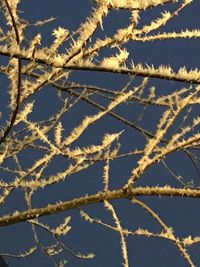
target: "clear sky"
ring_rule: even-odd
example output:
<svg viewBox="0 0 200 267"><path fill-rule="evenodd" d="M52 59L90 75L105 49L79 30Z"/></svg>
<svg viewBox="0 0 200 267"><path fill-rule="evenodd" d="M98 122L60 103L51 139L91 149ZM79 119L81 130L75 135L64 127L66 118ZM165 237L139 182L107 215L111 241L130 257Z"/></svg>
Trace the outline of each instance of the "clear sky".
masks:
<svg viewBox="0 0 200 267"><path fill-rule="evenodd" d="M68 215L72 217L71 222L72 230L62 239L66 246L74 251L84 254L91 252L96 254L95 260L78 259L69 252L62 252L61 256L69 260L66 266L73 267L77 266L84 267L93 266L98 267L111 266L118 267L122 266L122 259L119 234L100 225L87 223L81 218L78 210L40 218L42 222L54 227L61 222ZM53 42L52 30L60 26L68 29L73 34L93 9L93 0L50 0L46 1L42 0L27 1L23 0L18 8L22 11L21 17L33 24L40 20L56 17L53 21L40 27L31 27L26 33L27 40L31 40L39 32L42 36L41 46L48 46ZM147 42L130 42L126 46L130 53L129 57L135 64L139 63L158 66L162 65L170 65L175 71L184 65L188 68L200 68L200 39L184 39ZM130 267L188 267L187 263L174 244L166 239L150 238L139 236L132 236L127 239L128 252ZM160 215L167 225L173 227L177 236L199 235L200 231L200 205L198 199L193 199L146 197L139 198L149 205ZM33 207L40 207L59 201L67 200L87 194L93 194L103 189L102 178L104 163L99 162L87 170L68 178L67 182L63 182L44 190L40 188L33 198ZM91 126L74 146L83 146L100 143L105 133L114 133L124 131L120 140L123 152L127 152L134 148L143 148L145 139L141 134L111 117L107 116L96 124ZM123 226L134 231L141 227L156 233L162 230L159 224L146 212L136 205L131 204L130 200L118 200L112 202ZM26 223L19 224L0 228L0 253L19 254L35 244L33 238L30 225ZM102 87L114 91L125 87L130 77L123 75L107 73L98 73L86 71L74 71L70 77L70 81ZM145 109L136 103L130 103L119 108L117 112L129 120L150 131L154 132L160 115L159 110L153 107ZM55 88L47 86L32 98L35 102L35 108L32 117L34 121L44 120L58 111L60 106ZM200 28L200 19L199 15L200 5L199 0L194 0L192 4L158 31L179 31L183 29ZM136 165L138 157L125 157L111 163L110 174L110 189L117 189L124 185L132 170ZM171 168L184 177L186 183L193 181L195 187L199 186L200 180L192 164L185 155L175 151L168 160ZM160 163L146 171L138 185L161 185L181 186L176 180L171 178L170 174ZM62 120L66 135L87 115L95 114L99 110L83 101L79 101ZM102 24L104 30L98 29L94 38L112 35L119 28L127 25L130 15L129 11L122 10L111 12ZM4 257L10 267L41 267L45 266L53 267L54 263L39 251L24 259L19 259ZM1 215L10 211L26 209L23 193L20 189L15 191L2 208ZM159 95L165 95L169 92L189 85L184 83L151 79L147 87L155 86ZM139 27L149 22L154 18L159 17L160 12L166 10L173 11L183 1L177 1L180 3L166 5L141 12L141 21ZM98 218L106 223L114 225L113 217L100 203L83 208L94 218ZM54 160L45 175L49 175L63 169L66 164L65 160L59 158ZM197 267L200 263L200 244L198 243L189 249L190 255ZM37 228L39 235L44 245L52 245L56 242L46 231ZM32 150L27 149L22 156L23 168L29 167L34 155ZM2 105L1 110L5 115L8 103L7 93L0 93ZM107 100L97 95L92 98L96 102L106 106ZM96 62L113 53L105 49L100 54ZM8 85L7 80L1 75L0 80L2 88ZM199 106L190 113L199 116ZM136 77L134 81L137 86L141 82L141 78ZM0 56L0 61L5 62L4 57ZM3 17L0 21L5 28ZM55 256L55 260L60 260L60 256ZM66 47L61 47L63 53ZM10 175L8 179L13 179Z"/></svg>

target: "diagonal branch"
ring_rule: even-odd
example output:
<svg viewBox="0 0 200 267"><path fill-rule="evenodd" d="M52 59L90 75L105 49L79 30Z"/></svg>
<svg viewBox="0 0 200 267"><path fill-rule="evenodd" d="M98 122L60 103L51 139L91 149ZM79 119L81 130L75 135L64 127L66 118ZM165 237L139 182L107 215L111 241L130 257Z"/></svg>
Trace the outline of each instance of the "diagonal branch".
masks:
<svg viewBox="0 0 200 267"><path fill-rule="evenodd" d="M96 194L83 196L78 198L67 201L60 202L55 204L50 204L44 207L40 208L31 209L24 211L16 211L12 214L8 215L5 215L0 218L0 226L6 226L22 222L44 216L54 214L68 210L84 206L91 204L100 203L104 200L112 200L123 199L123 198L127 199L131 199L136 196L156 196L160 197L163 196L168 197L166 196L173 197L181 197L200 198L200 188L176 188L168 186L162 187L138 187L131 190L127 190L121 189L110 191L105 192L101 192L101 191Z"/></svg>

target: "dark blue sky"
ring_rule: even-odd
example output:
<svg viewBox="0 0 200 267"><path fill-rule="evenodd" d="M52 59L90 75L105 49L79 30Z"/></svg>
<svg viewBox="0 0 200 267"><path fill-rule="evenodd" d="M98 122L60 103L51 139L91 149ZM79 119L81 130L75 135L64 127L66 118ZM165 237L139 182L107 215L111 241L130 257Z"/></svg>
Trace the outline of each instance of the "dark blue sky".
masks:
<svg viewBox="0 0 200 267"><path fill-rule="evenodd" d="M78 266L82 267L91 266L99 267L104 266L122 267L122 255L120 247L120 235L116 232L97 224L90 224L81 218L78 209L54 215L40 218L43 223L55 228L67 215L72 217L71 222L72 230L62 239L66 246L74 251L84 254L91 252L96 254L95 259L91 260L78 259L66 251L54 257L56 262L61 258L66 258L69 267ZM42 36L42 46L48 46L53 42L52 30L60 26L68 29L73 33L93 10L93 0L65 0L28 1L21 1L19 8L22 12L21 17L33 24L39 20L56 17L55 21L40 27L32 27L26 32L26 36L29 41L39 32ZM135 64L140 63L157 66L162 65L170 65L175 71L184 65L189 69L199 67L200 40L196 39L183 39L149 42L129 42L126 46L130 53L129 57ZM198 199L145 197L138 198L143 201L158 213L166 224L174 228L175 234L181 238L191 235L200 236L200 205ZM172 267L176 266L187 267L188 264L175 245L166 239L138 236L129 236L127 242L130 267ZM88 194L93 194L103 189L102 179L104 163L98 162L88 169L70 177L64 182L39 190L33 195L33 207L41 207L51 203L68 200ZM122 152L128 152L136 148L143 149L146 141L144 136L116 119L106 116L96 124L92 125L74 145L74 147L100 143L105 133L114 133L125 130L120 138ZM134 231L141 228L157 233L162 230L159 224L146 212L138 206L133 204L128 200L117 200L111 202L114 207L123 227ZM20 254L35 244L30 226L27 222L0 228L0 253ZM120 115L133 122L137 121L138 125L150 131L154 132L162 111L156 107L145 107L133 102L121 106L116 110ZM83 71L74 71L70 77L70 81L102 87L114 91L118 90L126 85L130 77L124 75ZM55 88L51 86L45 86L41 91L30 98L35 101L35 107L31 119L35 121L45 120L57 112L61 106ZM169 23L158 31L179 31L183 29L200 28L200 21L199 14L200 2L196 0ZM137 163L139 156L125 157L111 162L110 169L110 189L118 189L124 185ZM191 162L184 153L175 152L167 158L168 165L179 175L184 176L184 183L193 181L195 186L199 186L200 178ZM78 125L85 116L98 113L97 108L83 101L79 101L62 119L65 137L73 128ZM174 179L162 164L157 164L146 171L137 185L163 185L168 184L172 186L181 187L180 183ZM104 32L98 28L95 37L112 35L119 27L125 27L129 21L130 13L124 10L116 11L110 13L103 23ZM38 249L36 253L23 259L4 257L10 267L55 266L53 262ZM1 215L16 210L25 210L24 193L19 189L14 191L2 208ZM150 79L148 87L154 86L160 96L189 85L182 83L162 80ZM100 203L83 208L92 218L100 218L103 222L114 225L113 218L107 209ZM158 16L160 12L166 10L174 10L180 3L166 5L141 12L141 18L140 27ZM28 148L19 156L24 169L30 167L37 158L37 152L33 152L33 149ZM44 174L47 176L65 168L66 159L60 158L55 158ZM48 233L38 227L37 231L41 242L46 246L55 244L55 239ZM200 244L196 243L188 250L194 263L199 267L200 261ZM0 96L3 101L1 108L5 116L8 104L7 92L1 91ZM102 105L107 105L108 101L98 95L93 95L91 99ZM3 88L9 86L5 76L1 75L0 80ZM195 107L190 115L190 119L199 114L199 107ZM98 61L105 55L112 55L110 51L105 49L100 54ZM141 77L135 77L132 86L138 85L141 81ZM11 162L7 161L5 166L13 166ZM9 179L13 179L12 174L6 173ZM5 22L1 19L2 27L5 27ZM3 63L5 60L1 55L0 59ZM51 132L49 138L54 138ZM2 170L1 176L5 176ZM69 98L67 94L62 95Z"/></svg>

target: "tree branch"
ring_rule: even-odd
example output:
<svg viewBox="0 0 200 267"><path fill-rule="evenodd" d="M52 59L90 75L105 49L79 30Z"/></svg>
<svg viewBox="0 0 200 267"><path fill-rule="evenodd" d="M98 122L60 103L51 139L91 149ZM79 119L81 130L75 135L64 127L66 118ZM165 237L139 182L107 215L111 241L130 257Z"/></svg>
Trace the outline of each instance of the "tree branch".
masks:
<svg viewBox="0 0 200 267"><path fill-rule="evenodd" d="M181 197L200 198L200 188L176 188L168 186L162 187L138 187L131 190L121 189L111 191L103 192L101 191L96 194L83 196L82 197L67 201L54 204L50 204L44 207L40 208L31 209L24 211L15 211L13 214L4 216L0 218L0 226L6 226L22 222L44 216L54 214L68 210L81 207L82 206L86 206L90 204L99 203L104 200L111 201L109 200L123 199L121 198L131 199L136 196L159 196Z"/></svg>

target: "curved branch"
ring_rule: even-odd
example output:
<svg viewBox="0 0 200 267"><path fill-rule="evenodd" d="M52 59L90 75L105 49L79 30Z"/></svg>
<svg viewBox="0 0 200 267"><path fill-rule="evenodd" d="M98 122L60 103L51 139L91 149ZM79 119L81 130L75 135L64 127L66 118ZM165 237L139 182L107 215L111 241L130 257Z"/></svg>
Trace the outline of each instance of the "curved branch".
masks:
<svg viewBox="0 0 200 267"><path fill-rule="evenodd" d="M0 139L0 145L5 140L15 122L19 110L21 91L21 68L22 68L21 64L21 60L22 59L18 58L18 63L17 67L18 71L17 82L17 89L16 102L16 106L13 112L12 113L11 118L7 126L4 130L3 134ZM17 44L20 50L20 39L19 32L17 26L17 22L16 24L15 19L12 13L12 11L7 0L5 0L5 3L11 18L13 28L14 28L16 40Z"/></svg>
<svg viewBox="0 0 200 267"><path fill-rule="evenodd" d="M112 200L123 199L123 198L127 199L131 199L135 196L156 196L161 197L159 196L181 197L200 198L200 188L176 188L168 186L162 187L138 187L131 190L121 189L110 191L105 192L101 192L101 191L96 194L88 195L67 201L61 202L54 204L50 204L44 207L31 209L24 211L15 211L14 214L4 216L0 218L0 226L6 226L22 222L44 216L54 214L68 210L69 210L83 206L96 203L100 203L105 200Z"/></svg>
<svg viewBox="0 0 200 267"><path fill-rule="evenodd" d="M171 68L162 66L158 68L150 67L144 67L140 64L137 65L130 68L128 67L119 67L113 68L101 66L101 64L97 65L90 63L89 64L85 63L79 63L67 64L59 63L56 58L49 60L44 51L38 50L34 58L34 62L39 64L43 64L57 68L61 68L67 70L73 70L90 71L94 72L95 71L102 72L115 73L129 75L161 79L182 82L192 84L200 84L200 71L197 69L187 71L185 68L179 68L178 72L174 72ZM0 46L0 55L7 56L24 60L29 61L33 61L33 59L28 55L28 51L24 50L15 51L15 52L11 51L6 47Z"/></svg>

